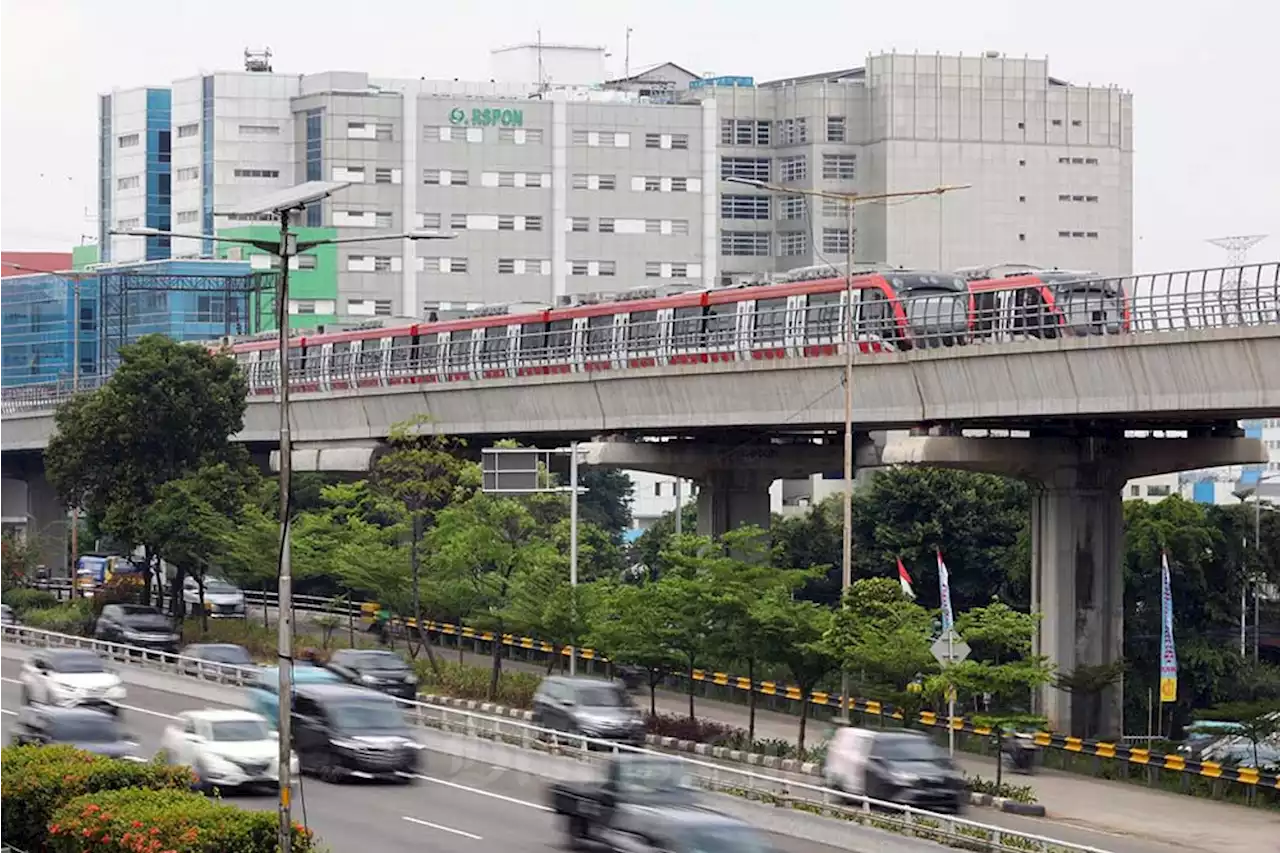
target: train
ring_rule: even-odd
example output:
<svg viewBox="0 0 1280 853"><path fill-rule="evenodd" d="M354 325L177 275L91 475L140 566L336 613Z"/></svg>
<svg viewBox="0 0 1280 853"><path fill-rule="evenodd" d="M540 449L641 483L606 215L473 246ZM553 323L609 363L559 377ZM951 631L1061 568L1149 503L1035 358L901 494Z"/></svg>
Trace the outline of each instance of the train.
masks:
<svg viewBox="0 0 1280 853"><path fill-rule="evenodd" d="M837 354L840 342L851 337L861 354L950 347L1014 336L1047 338L1087 334L1117 334L1130 330L1130 298L1121 279L1084 272L1050 271L1021 267L951 272L881 269L854 274L851 285L841 271L825 265L792 272L768 281L680 292L644 287L618 294L579 297L573 305L516 311L500 305L457 318L293 335L289 349L290 389L305 392L417 383L440 383L676 365L814 357ZM251 340L223 341L210 347L231 354L245 371L250 394L271 394L278 384L278 339L269 333Z"/></svg>

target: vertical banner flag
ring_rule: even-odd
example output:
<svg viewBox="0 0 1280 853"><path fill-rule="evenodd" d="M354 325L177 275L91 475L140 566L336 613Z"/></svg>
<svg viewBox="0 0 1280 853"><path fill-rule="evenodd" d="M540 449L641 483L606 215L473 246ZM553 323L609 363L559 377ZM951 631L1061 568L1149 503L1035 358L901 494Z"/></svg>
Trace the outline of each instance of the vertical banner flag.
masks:
<svg viewBox="0 0 1280 853"><path fill-rule="evenodd" d="M936 549L939 581L942 617L942 628L943 632L953 629L953 614L950 595L949 576L947 567L943 559L940 549Z"/></svg>
<svg viewBox="0 0 1280 853"><path fill-rule="evenodd" d="M1167 552L1162 552L1162 599L1161 618L1162 624L1160 662L1160 703L1175 703L1177 694L1177 675L1178 667L1173 632L1173 608L1170 573Z"/></svg>
<svg viewBox="0 0 1280 853"><path fill-rule="evenodd" d="M897 560L898 575L903 594L914 601L916 597L912 585L911 578L902 562L900 556Z"/></svg>

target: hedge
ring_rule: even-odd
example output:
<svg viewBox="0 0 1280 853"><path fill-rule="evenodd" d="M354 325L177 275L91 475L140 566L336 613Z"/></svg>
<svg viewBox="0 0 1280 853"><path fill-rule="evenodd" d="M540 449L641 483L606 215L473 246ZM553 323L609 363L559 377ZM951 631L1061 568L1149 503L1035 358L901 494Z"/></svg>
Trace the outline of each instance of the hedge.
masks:
<svg viewBox="0 0 1280 853"><path fill-rule="evenodd" d="M432 670L428 661L420 659L415 662L420 692L442 694L456 698L489 701L488 693L492 672L490 666L474 666L441 660L437 653L437 662L440 668L439 676ZM542 679L541 675L527 672L503 669L500 674L497 693L492 701L506 706L525 709L531 708L533 696Z"/></svg>
<svg viewBox="0 0 1280 853"><path fill-rule="evenodd" d="M3 826L5 842L23 850L42 851L47 834L47 828L54 813L69 801L81 795L126 788L189 790L194 780L188 767L173 767L157 763L142 764L94 755L68 746L13 746L0 750L0 822Z"/></svg>
<svg viewBox="0 0 1280 853"><path fill-rule="evenodd" d="M20 587L7 590L3 593L3 603L7 604L20 616L32 611L54 606L59 603L57 597L50 592L31 588Z"/></svg>
<svg viewBox="0 0 1280 853"><path fill-rule="evenodd" d="M94 604L92 599L81 598L29 611L23 616L26 626L59 633L87 635L91 634L95 623Z"/></svg>
<svg viewBox="0 0 1280 853"><path fill-rule="evenodd" d="M87 794L73 799L56 812L48 828L47 853L274 853L277 849L278 814L274 811L247 811L192 792L173 790L119 790ZM294 823L292 850L304 853L314 850L312 832Z"/></svg>

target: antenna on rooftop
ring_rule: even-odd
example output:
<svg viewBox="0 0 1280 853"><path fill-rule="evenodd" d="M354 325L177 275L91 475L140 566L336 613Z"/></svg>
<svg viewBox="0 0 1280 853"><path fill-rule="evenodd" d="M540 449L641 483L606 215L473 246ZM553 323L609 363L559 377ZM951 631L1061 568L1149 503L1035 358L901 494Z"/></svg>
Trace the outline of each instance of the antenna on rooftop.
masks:
<svg viewBox="0 0 1280 853"><path fill-rule="evenodd" d="M271 60L272 53L269 47L259 50L252 50L246 47L244 53L244 67L247 72L257 72L259 73L272 71Z"/></svg>

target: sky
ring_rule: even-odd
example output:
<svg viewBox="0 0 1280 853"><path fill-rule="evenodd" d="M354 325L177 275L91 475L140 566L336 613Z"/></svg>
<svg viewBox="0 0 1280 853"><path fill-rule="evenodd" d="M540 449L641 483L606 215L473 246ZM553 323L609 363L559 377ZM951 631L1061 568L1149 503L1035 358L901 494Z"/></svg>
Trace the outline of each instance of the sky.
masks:
<svg viewBox="0 0 1280 853"><path fill-rule="evenodd" d="M1273 35L1280 30L1280 2L1228 0L1205 4L1181 0L1075 0L1059 3L994 0L851 3L846 0L682 0L593 0L383 0L364 4L341 0L294 0L275 4L237 0L0 0L0 245L7 250L66 250L96 234L96 95L116 88L155 85L203 72L240 69L245 48L271 47L276 72L360 70L382 77L488 79L490 49L535 40L604 45L621 76L627 27L631 27L632 71L671 60L695 71L767 79L860 65L868 54L892 50L976 54L992 49L1011 55L1048 56L1051 75L1078 83L1114 84L1133 93L1135 121L1135 271L1213 266L1227 257L1205 239L1229 235L1270 234L1249 254L1252 261L1280 258L1280 83Z"/></svg>

